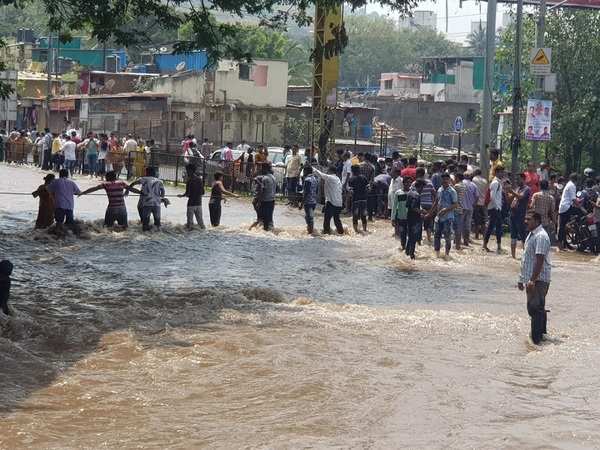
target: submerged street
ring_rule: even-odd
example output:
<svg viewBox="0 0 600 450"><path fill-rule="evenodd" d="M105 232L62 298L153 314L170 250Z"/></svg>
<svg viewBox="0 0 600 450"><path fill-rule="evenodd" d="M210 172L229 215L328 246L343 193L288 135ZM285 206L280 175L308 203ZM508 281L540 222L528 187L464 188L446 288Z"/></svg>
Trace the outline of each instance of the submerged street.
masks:
<svg viewBox="0 0 600 450"><path fill-rule="evenodd" d="M102 229L106 195L76 199L75 214L87 223L84 237L60 240L32 228L38 202L30 196L10 196L6 192L31 192L41 183L42 171L0 164L0 258L10 258L15 267L11 303L17 315L0 323L0 413L3 423L0 448L238 448L356 447L360 448L600 448L600 396L596 388L600 348L597 299L598 258L573 254L552 254L553 281L548 298L550 340L537 348L528 344L529 323L523 294L516 289L519 264L507 255L484 254L478 241L472 248L453 253L448 260L436 259L428 243L417 249L417 261L410 261L398 248L388 221L378 221L367 236L306 236L302 212L278 204L275 209L275 233L247 229L255 216L250 201L233 199L223 209L222 228L185 232L185 200L174 198L163 214L164 230L145 234L137 223L136 198L127 199L131 229L120 234ZM87 178L75 178L82 189L95 184ZM168 188L168 194L179 194L182 189Z"/></svg>

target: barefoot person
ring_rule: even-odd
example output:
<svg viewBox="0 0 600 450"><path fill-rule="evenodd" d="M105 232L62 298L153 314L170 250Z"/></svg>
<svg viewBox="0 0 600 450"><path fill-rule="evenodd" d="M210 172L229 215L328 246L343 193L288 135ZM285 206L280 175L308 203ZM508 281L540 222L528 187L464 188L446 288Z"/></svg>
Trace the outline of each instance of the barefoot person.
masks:
<svg viewBox="0 0 600 450"><path fill-rule="evenodd" d="M528 314L531 318L531 338L534 344L538 344L546 333L547 317L545 307L545 300L549 287L551 279L550 250L551 246L549 237L542 225L542 217L537 213L530 213L527 217L527 225L529 233L525 243L525 250L521 262L521 268L518 286L520 291L526 290Z"/></svg>
<svg viewBox="0 0 600 450"><path fill-rule="evenodd" d="M54 195L48 190L48 186L55 178L54 174L49 174L44 177L44 184L39 186L37 190L31 194L35 198L40 197L38 213L35 225L35 229L47 228L54 223Z"/></svg>

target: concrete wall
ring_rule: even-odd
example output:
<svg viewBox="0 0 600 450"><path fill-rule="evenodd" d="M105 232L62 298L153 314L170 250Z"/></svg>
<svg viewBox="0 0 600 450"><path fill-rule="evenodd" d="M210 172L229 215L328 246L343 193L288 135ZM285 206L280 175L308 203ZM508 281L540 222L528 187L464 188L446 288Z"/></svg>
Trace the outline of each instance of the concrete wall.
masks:
<svg viewBox="0 0 600 450"><path fill-rule="evenodd" d="M287 104L288 70L288 63L283 61L260 60L256 59L252 64L257 66L262 65L267 65L267 75L266 86L260 86L256 81L240 79L240 65L233 61L220 61L215 76L215 98L217 104L224 101L226 91L227 102L241 103L247 106L262 106L280 108L284 108Z"/></svg>
<svg viewBox="0 0 600 450"><path fill-rule="evenodd" d="M204 73L195 73L191 74L184 74L173 76L161 77L154 80L152 90L153 92L169 94L172 102L198 103L202 103L204 99L206 82Z"/></svg>
<svg viewBox="0 0 600 450"><path fill-rule="evenodd" d="M420 87L421 81L420 77L397 73L381 73L380 88L378 95L381 96L392 96L406 98L419 98L420 94ZM391 81L392 85L391 89L386 88L386 81Z"/></svg>
<svg viewBox="0 0 600 450"><path fill-rule="evenodd" d="M464 120L466 130L475 128L477 124L475 120L480 108L479 104L473 103L425 102L413 100L397 100L379 97L369 100L368 105L379 108L376 113L380 120L405 133L410 143L416 143L420 132L435 134L437 143L443 143L440 135L451 133L454 121L457 116L461 116ZM463 140L465 147L477 145L479 141L479 134L466 134Z"/></svg>

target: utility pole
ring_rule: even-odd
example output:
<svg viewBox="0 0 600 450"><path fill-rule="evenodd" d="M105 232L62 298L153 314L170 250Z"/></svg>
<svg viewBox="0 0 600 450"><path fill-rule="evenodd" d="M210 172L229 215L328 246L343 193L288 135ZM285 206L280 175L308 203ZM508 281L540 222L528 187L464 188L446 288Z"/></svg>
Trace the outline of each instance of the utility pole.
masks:
<svg viewBox="0 0 600 450"><path fill-rule="evenodd" d="M540 0L539 15L537 26L537 31L536 46L539 48L543 48L545 39L545 27L546 5L546 0ZM544 95L544 76L539 76L536 80L536 98L539 99ZM534 140L532 147L532 160L536 165L539 161L539 143Z"/></svg>
<svg viewBox="0 0 600 450"><path fill-rule="evenodd" d="M492 127L493 94L494 78L494 67L496 28L496 22L497 0L489 0L487 4L486 44L484 83L483 101L481 111L480 148L480 167L485 178L487 178L489 171L489 146L491 141Z"/></svg>
<svg viewBox="0 0 600 450"><path fill-rule="evenodd" d="M50 103L52 82L51 79L51 63L53 54L52 47L52 37L51 33L48 33L48 38L47 61L47 85L46 108L45 115L46 123L46 127L50 129Z"/></svg>
<svg viewBox="0 0 600 450"><path fill-rule="evenodd" d="M519 163L518 159L520 142L520 115L522 99L521 84L521 70L522 48L523 7L523 0L518 0L517 4L516 27L515 50L515 57L513 83L513 108L512 117L513 123L511 145L511 171L513 185L515 185L518 177L519 167Z"/></svg>

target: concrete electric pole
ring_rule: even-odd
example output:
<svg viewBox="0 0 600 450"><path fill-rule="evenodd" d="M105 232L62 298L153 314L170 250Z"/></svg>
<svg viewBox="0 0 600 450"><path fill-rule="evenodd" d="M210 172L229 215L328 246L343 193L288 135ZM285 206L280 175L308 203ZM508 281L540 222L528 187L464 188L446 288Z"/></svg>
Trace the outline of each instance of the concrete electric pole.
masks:
<svg viewBox="0 0 600 450"><path fill-rule="evenodd" d="M497 0L489 0L487 4L486 44L485 63L485 75L483 97L481 112L480 149L480 166L483 173L484 177L488 178L489 168L489 147L491 142L492 126L493 95L494 79L495 41L496 35L496 20Z"/></svg>

